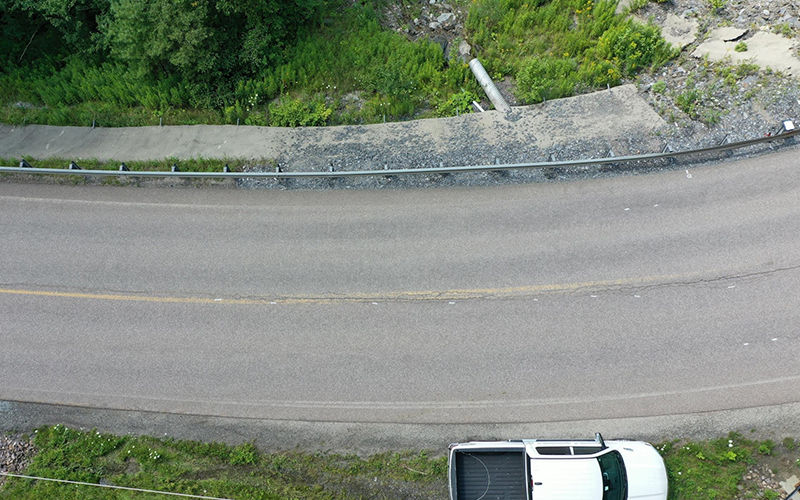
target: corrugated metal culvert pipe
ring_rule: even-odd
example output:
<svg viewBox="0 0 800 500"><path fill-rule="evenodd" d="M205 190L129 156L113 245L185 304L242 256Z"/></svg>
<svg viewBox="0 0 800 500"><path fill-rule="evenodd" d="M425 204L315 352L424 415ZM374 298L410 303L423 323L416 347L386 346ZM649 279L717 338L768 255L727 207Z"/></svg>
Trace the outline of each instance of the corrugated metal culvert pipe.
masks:
<svg viewBox="0 0 800 500"><path fill-rule="evenodd" d="M469 61L469 66L478 81L484 90L487 96L494 106L496 110L506 113L510 111L510 107L504 99L488 74L480 62L477 58L474 58Z"/></svg>

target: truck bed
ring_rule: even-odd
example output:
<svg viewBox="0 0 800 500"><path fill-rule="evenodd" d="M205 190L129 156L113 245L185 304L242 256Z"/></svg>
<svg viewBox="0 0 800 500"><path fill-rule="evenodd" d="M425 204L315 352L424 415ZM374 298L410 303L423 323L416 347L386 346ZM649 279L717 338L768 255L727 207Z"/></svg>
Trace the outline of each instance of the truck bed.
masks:
<svg viewBox="0 0 800 500"><path fill-rule="evenodd" d="M467 450L455 452L455 476L450 478L454 484L455 500L526 500L528 491L526 467L526 456L524 448L514 450Z"/></svg>

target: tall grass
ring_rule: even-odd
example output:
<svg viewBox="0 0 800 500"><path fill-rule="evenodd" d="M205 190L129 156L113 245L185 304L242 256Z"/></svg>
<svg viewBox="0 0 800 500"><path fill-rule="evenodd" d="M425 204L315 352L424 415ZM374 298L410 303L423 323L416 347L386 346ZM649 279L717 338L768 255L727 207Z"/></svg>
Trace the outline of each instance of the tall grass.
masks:
<svg viewBox="0 0 800 500"><path fill-rule="evenodd" d="M57 125L131 126L179 123L282 125L364 123L467 112L470 106L452 105L467 95L483 95L467 65L456 59L448 60L438 44L425 39L412 42L399 33L382 28L372 3L349 5L331 1L323 21L300 33L294 44L284 49L280 63L255 73L193 83L173 74L149 75L107 57L95 57L92 62L77 56L44 57L23 67L0 70L0 121L8 123L39 123ZM514 76L519 98L528 104L616 84L672 57L673 53L655 26L642 26L615 14L616 0L473 0L465 26L470 42L492 77ZM290 104L299 99L305 106ZM283 119L291 111L291 120Z"/></svg>
<svg viewBox="0 0 800 500"><path fill-rule="evenodd" d="M286 62L267 72L260 78L237 82L235 97L238 106L248 112L281 95L287 94L307 97L322 96L332 103L348 93L359 91L365 98L359 117L363 122L372 122L383 116L392 119L412 118L421 109L433 106L464 89L478 91L467 65L455 62L448 64L439 45L426 40L410 42L401 35L382 29L373 13L366 10L345 12L330 29L302 37L294 47L287 52ZM349 121L342 114L334 112L332 119L333 123Z"/></svg>
<svg viewBox="0 0 800 500"><path fill-rule="evenodd" d="M211 497L276 500L292 499L327 500L346 498L370 498L392 500L399 498L441 498L446 495L446 457L430 458L424 453L387 453L364 458L331 454L305 454L297 452L260 453L251 442L234 446L147 437L116 436L95 431L86 432L59 425L37 429L33 442L39 451L26 471L27 475L92 483L102 482L112 485ZM0 499L59 500L70 498L93 499L126 498L171 498L140 493L24 479L10 478L0 490Z"/></svg>
<svg viewBox="0 0 800 500"><path fill-rule="evenodd" d="M619 84L622 78L635 76L638 72L661 64L676 54L661 37L659 29L652 25L641 25L615 13L617 0L477 0L471 7L466 27L481 56L484 65L494 77L515 76L518 85L517 94L524 102L533 103L548 99L563 97L590 90Z"/></svg>
<svg viewBox="0 0 800 500"><path fill-rule="evenodd" d="M133 126L158 124L162 119L167 123L221 123L284 124L285 119L270 119L270 109L277 110L273 102L285 96L326 104L321 114L327 116L323 123L363 123L412 118L465 90L477 92L478 88L465 64L448 64L440 46L427 40L412 42L401 35L382 28L374 11L367 7L335 5L329 13L328 26L301 34L296 44L284 50L284 62L253 76L243 75L239 79L219 81L216 87L184 81L176 76L164 75L154 78L118 63L108 62L93 66L80 59L67 59L64 64L46 61L0 74L0 121L8 123L39 123L55 125L87 125L95 121L104 126ZM358 107L348 107L341 99L351 92L359 92ZM299 120L297 124L305 122L320 124L319 120Z"/></svg>

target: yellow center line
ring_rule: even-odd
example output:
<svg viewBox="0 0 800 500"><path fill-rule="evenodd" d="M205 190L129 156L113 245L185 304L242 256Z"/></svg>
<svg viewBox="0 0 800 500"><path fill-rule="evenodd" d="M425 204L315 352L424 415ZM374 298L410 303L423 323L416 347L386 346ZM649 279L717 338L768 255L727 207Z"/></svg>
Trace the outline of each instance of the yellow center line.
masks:
<svg viewBox="0 0 800 500"><path fill-rule="evenodd" d="M282 295L271 298L224 298L153 296L128 294L67 292L0 288L1 294L100 300L189 304L263 305L268 304L318 304L405 301L445 301L500 298L513 298L544 294L564 293L585 290L631 286L644 286L699 279L702 275L698 274L669 275L581 282L510 287L463 289L436 291L406 291L375 293L302 295Z"/></svg>

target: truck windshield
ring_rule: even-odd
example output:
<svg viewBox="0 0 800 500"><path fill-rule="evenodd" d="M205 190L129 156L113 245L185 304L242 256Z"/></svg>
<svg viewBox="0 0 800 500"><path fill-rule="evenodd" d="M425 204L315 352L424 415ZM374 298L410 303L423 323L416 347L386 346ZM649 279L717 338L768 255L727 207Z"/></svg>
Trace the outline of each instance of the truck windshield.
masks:
<svg viewBox="0 0 800 500"><path fill-rule="evenodd" d="M613 450L596 458L600 466L603 482L603 500L627 500L627 481L624 463L621 455L617 451Z"/></svg>

